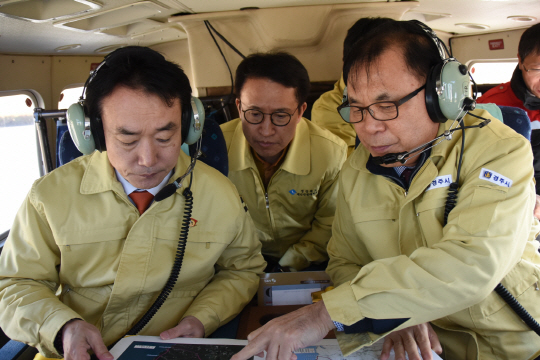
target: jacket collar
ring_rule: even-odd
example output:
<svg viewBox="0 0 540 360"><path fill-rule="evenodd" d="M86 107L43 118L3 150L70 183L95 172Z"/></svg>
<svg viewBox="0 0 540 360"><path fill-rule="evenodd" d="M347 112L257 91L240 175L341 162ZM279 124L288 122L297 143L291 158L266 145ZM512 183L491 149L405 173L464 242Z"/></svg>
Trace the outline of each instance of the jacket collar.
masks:
<svg viewBox="0 0 540 360"><path fill-rule="evenodd" d="M309 130L306 119L302 118L297 126L295 135L290 144L288 151L282 164L281 169L297 175L307 175L311 169L311 163L310 158L311 154L310 137ZM238 171L250 168L257 169L251 150L251 148L243 133L241 120L239 121L231 140L231 144L229 152L229 171Z"/></svg>
<svg viewBox="0 0 540 360"><path fill-rule="evenodd" d="M114 168L112 166L109 161L106 151L100 152L96 151L88 157L90 157L88 165L84 173L80 189L81 194L95 194L109 191L113 191L119 194L125 194L122 184L117 180ZM177 161L173 175L169 179L168 183L171 183L184 174L190 162L190 158L182 151L180 151L180 155ZM184 186L178 189L183 192L183 188L189 185L189 175L184 181Z"/></svg>

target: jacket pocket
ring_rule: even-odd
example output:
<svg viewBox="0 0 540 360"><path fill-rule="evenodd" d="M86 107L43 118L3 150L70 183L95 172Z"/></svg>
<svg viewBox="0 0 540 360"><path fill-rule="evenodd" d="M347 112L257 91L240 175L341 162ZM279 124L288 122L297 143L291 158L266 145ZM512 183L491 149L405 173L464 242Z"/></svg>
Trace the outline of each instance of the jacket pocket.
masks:
<svg viewBox="0 0 540 360"><path fill-rule="evenodd" d="M431 246L437 243L439 243L442 238L443 231L444 211L445 209L446 197L440 195L437 197L429 198L425 197L421 202L416 205L416 213L426 246Z"/></svg>
<svg viewBox="0 0 540 360"><path fill-rule="evenodd" d="M354 223L356 234L366 247L372 258L388 257L391 254L398 255L400 254L398 238L399 230L399 209L391 207L373 208L360 212L353 212L351 215Z"/></svg>
<svg viewBox="0 0 540 360"><path fill-rule="evenodd" d="M93 230L83 231L76 233L63 233L55 239L60 250L61 260L60 275L62 283L67 283L74 287L84 287L89 279L100 279L100 284L114 283L116 273L127 234L128 230L125 226L105 229L99 229L95 234Z"/></svg>
<svg viewBox="0 0 540 360"><path fill-rule="evenodd" d="M68 285L63 285L63 289L61 297L61 301L66 305L82 316L84 320L98 327L99 329L101 317L108 303L110 295L112 291L112 285L109 285L95 288L71 287Z"/></svg>
<svg viewBox="0 0 540 360"><path fill-rule="evenodd" d="M505 277L501 282L503 285L534 318L538 319L539 313L538 304L540 301L540 291L537 290L540 277L540 271L535 265L523 260L521 260ZM484 322L497 322L499 327L510 318L516 319L516 322L521 322L517 315L502 298L493 290L486 299L471 308L471 315L476 323L481 324ZM513 327L510 323L503 326Z"/></svg>
<svg viewBox="0 0 540 360"><path fill-rule="evenodd" d="M223 252L232 240L233 236L225 230L221 233L217 233L199 228L196 226L189 228L182 264L177 282L174 290L193 286L193 284L201 284L201 288L205 286L211 279L214 275L215 271L214 266ZM178 229L160 227L155 229L156 236L149 265L149 269L146 283L161 289L169 275L175 259L179 242L179 236Z"/></svg>
<svg viewBox="0 0 540 360"><path fill-rule="evenodd" d="M470 234L478 234L486 231L491 224L493 216L498 205L502 201L507 197L508 188L497 186L491 186L484 185L480 186L477 186L474 191L468 207L460 212L458 220L458 225Z"/></svg>

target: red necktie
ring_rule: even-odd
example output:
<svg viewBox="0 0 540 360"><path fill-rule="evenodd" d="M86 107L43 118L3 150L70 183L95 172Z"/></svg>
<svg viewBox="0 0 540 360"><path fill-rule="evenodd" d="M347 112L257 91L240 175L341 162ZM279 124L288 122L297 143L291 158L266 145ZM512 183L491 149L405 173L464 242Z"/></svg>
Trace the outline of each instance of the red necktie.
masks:
<svg viewBox="0 0 540 360"><path fill-rule="evenodd" d="M134 202L141 215L142 215L151 203L153 201L154 195L153 195L147 191L135 191L128 195Z"/></svg>

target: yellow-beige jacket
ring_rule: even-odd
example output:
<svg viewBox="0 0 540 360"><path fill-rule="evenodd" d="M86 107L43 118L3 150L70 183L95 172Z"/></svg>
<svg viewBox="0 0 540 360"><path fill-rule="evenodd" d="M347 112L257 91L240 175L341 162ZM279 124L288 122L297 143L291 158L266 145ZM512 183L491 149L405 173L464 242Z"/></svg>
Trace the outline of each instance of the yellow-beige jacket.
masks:
<svg viewBox="0 0 540 360"><path fill-rule="evenodd" d="M336 136L303 118L297 126L295 136L289 145L289 149L281 166L272 177L266 191L254 161L251 149L243 133L240 118L221 125L227 145L229 157L229 178L236 186L241 196L247 204L261 240L263 253L279 260L280 266L288 266L296 270L300 270L306 267L312 262L321 262L327 260L326 246L331 235L331 227L334 216L338 174L346 158L346 145Z"/></svg>
<svg viewBox="0 0 540 360"><path fill-rule="evenodd" d="M36 346L45 357L57 356L53 342L58 331L69 319L80 318L94 325L100 330L106 345L112 344L126 333L150 307L169 277L179 239L180 227L185 207L185 199L182 193L189 180L172 196L160 202L155 202L141 215L127 197L105 153L96 152L70 162L36 181L18 213L0 258L0 326L9 337ZM232 184L217 171L200 162L195 167L191 189L193 193L193 209L185 254L178 280L167 300L140 334L155 335L178 324L183 317L194 316L203 323L207 335L239 313L256 292L260 274L266 265L260 253L260 245L253 224ZM181 153L170 183L186 171L190 159Z"/></svg>
<svg viewBox="0 0 540 360"><path fill-rule="evenodd" d="M415 175L408 191L384 176L373 174L366 169L369 153L360 145L342 169L332 238L328 246L330 261L327 271L335 284L340 286L324 295L325 304L333 320L349 325L365 318L377 319L410 318L395 330L430 321L435 327L445 351L444 359L529 359L540 355L540 340L493 290L500 281L536 319L540 319L540 257L535 237L539 232L538 222L532 218L535 199L531 147L526 139L492 117L485 111L475 111L478 115L492 119L488 127L465 129L465 147L456 206L449 214L447 225L443 225L443 217L449 182L456 180L462 137L462 131L455 131L452 137L431 149L431 154ZM348 353L386 334L361 333L353 335L338 334L342 351ZM464 122L468 127L483 121L467 115ZM451 120L439 126L439 135L449 128Z"/></svg>
<svg viewBox="0 0 540 360"><path fill-rule="evenodd" d="M311 118L312 122L328 130L345 141L348 147L348 156L355 150L356 133L352 124L345 122L338 113L337 108L342 103L345 84L342 76L335 84L334 89L323 94L317 99L313 105L311 113Z"/></svg>

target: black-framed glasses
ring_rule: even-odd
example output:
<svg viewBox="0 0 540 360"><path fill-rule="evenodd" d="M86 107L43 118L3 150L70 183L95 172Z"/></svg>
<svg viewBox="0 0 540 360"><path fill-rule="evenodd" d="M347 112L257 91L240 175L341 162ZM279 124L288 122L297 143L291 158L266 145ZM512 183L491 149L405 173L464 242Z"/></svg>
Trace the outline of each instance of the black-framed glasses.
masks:
<svg viewBox="0 0 540 360"><path fill-rule="evenodd" d="M259 124L263 122L265 115L270 115L271 122L276 126L284 126L288 125L292 117L298 109L297 107L296 110L291 114L283 111L279 111L271 113L265 113L259 110L254 109L240 110L244 113L244 118L248 123L253 124Z"/></svg>
<svg viewBox="0 0 540 360"><path fill-rule="evenodd" d="M368 111L373 118L380 121L386 121L396 119L399 114L398 107L402 105L414 97L427 86L424 83L424 85L397 101L384 101L376 102L366 107L363 107L350 105L348 101L347 101L336 108L345 122L356 123L361 122L364 118L364 111Z"/></svg>

